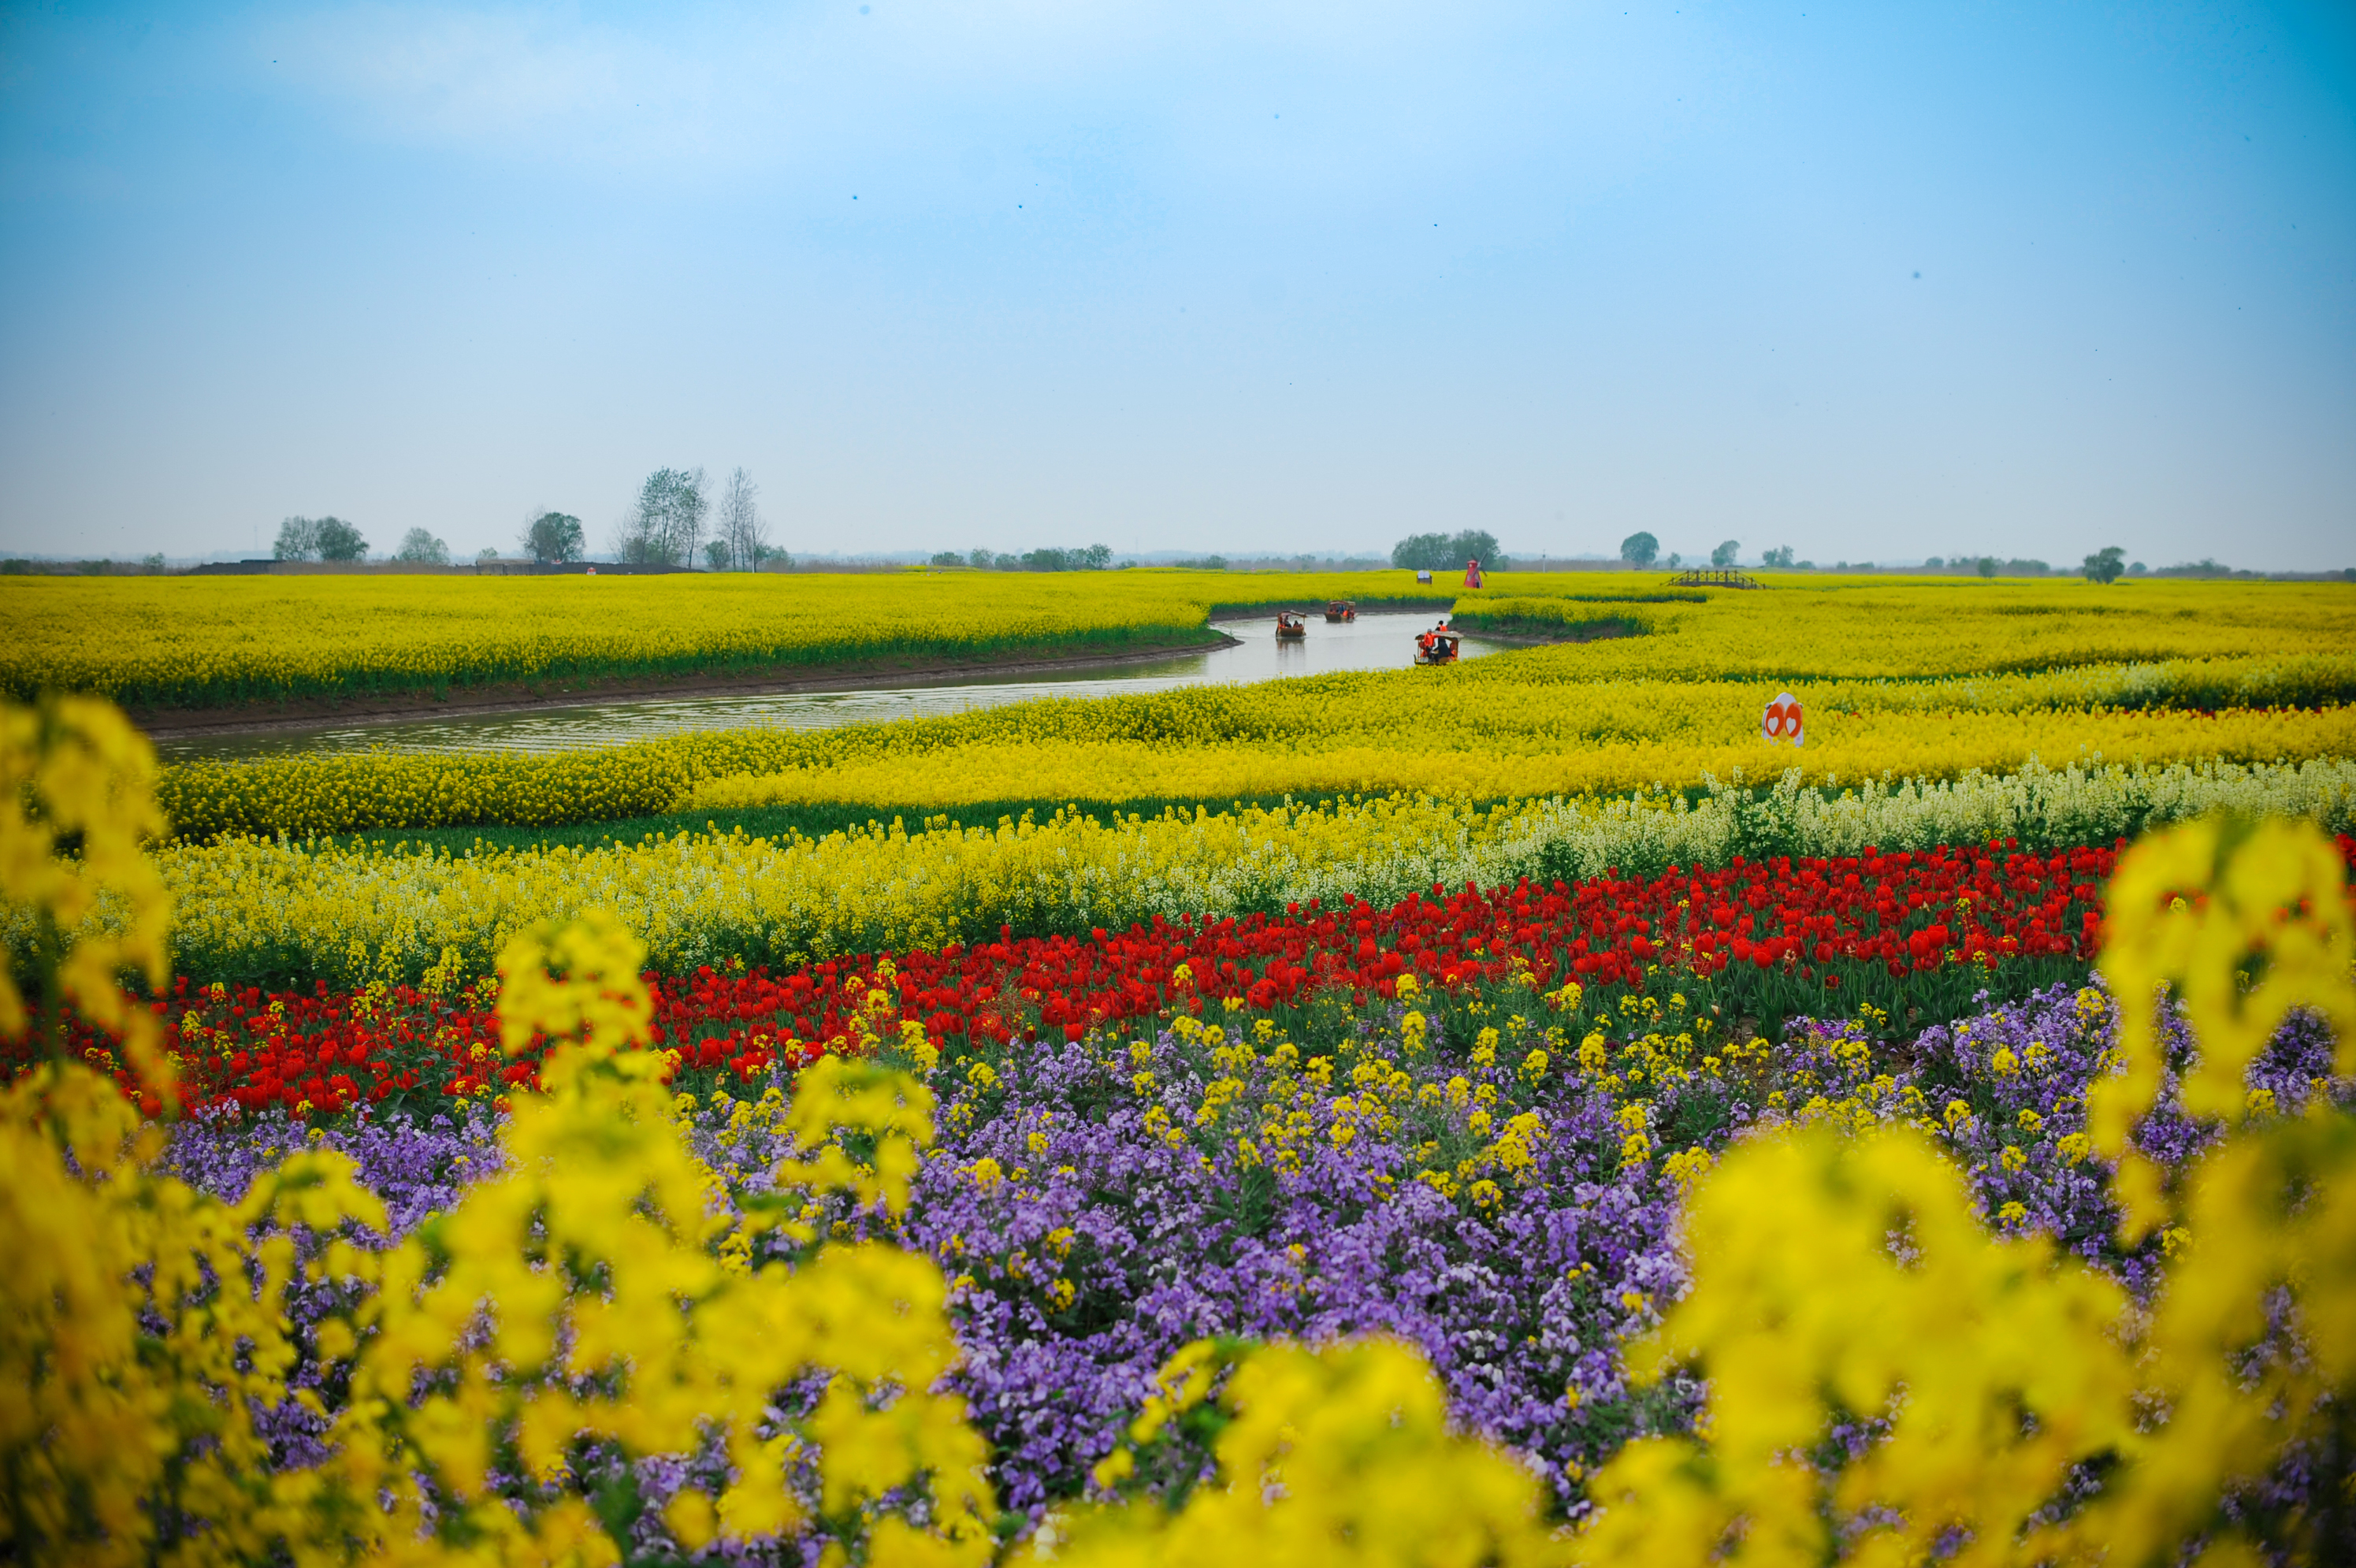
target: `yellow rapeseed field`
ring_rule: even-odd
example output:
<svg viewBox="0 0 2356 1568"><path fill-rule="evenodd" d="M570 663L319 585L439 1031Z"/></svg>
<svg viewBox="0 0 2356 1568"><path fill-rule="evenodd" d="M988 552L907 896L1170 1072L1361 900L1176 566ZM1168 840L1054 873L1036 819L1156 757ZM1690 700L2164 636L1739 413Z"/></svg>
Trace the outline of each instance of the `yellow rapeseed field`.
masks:
<svg viewBox="0 0 2356 1568"><path fill-rule="evenodd" d="M1458 597L1457 621L1462 627L1537 632L1601 630L1606 639L1559 650L1560 670L1571 679L1636 676L1687 680L1848 676L1896 679L2045 671L2085 665L2254 658L2285 661L2332 684L2331 695L2356 695L2356 585L2133 580L2104 586L2074 579L1873 578L1775 573L1762 591L1671 589L1660 574L1500 574ZM1643 635L1608 636L1623 625Z"/></svg>
<svg viewBox="0 0 2356 1568"><path fill-rule="evenodd" d="M259 699L436 690L487 683L743 673L874 658L945 659L1184 640L1215 611L1349 596L1364 603L1456 598L1462 625L1546 635L1617 633L1521 666L1512 679L1918 678L2139 662L2264 659L2298 690L2227 699L2304 702L2356 694L2356 589L2339 585L1870 578L1776 574L1764 592L1671 588L1664 573L1493 574L1485 589L1460 593L1448 578L1419 587L1408 572L1247 575L1143 570L1067 574L922 572L875 575L600 576L339 575L184 578L0 577L0 690L22 697L48 689L100 693L137 707L211 706Z"/></svg>
<svg viewBox="0 0 2356 1568"><path fill-rule="evenodd" d="M181 837L239 833L345 833L399 826L547 826L673 812L832 801L923 811L1008 800L1183 800L1406 789L1483 799L1602 793L1797 768L1808 779L1943 779L2040 761L2295 760L2356 754L2356 709L1985 709L1902 705L1921 690L1799 682L1811 718L1804 748L1772 746L1758 736L1759 690L1730 682L1688 686L1652 681L1526 688L1507 702L1466 703L1448 685L1425 685L1406 673L1214 687L1086 702L1052 702L848 730L726 730L554 756L348 754L177 765L164 771L159 797Z"/></svg>
<svg viewBox="0 0 2356 1568"><path fill-rule="evenodd" d="M2211 713L2171 703L2175 684L2269 686L2280 671L2267 660L2209 661L1928 682L1793 681L1810 717L1804 747L1770 746L1758 736L1759 714L1779 687L1762 682L1565 679L1558 649L1493 656L1452 670L1346 674L1085 700L1054 699L958 715L816 732L758 729L711 732L562 755L331 754L183 764L166 769L158 795L179 834L348 832L386 827L546 826L707 809L832 800L924 811L996 800L1210 799L1345 790L1429 789L1484 799L1597 792L1802 768L1808 779L1952 778L1967 771L2076 761L2274 760L2350 755L2356 707L2223 707Z"/></svg>
<svg viewBox="0 0 2356 1568"><path fill-rule="evenodd" d="M1556 746L1531 737L1451 746L1333 743L1162 746L1131 741L970 745L905 758L871 757L769 773L728 775L697 786L678 809L696 811L836 801L888 806L960 807L1050 795L1087 802L1428 789L1483 800L1599 794L1766 774L1788 759L1810 784L1869 779L1933 779L2043 763L2288 760L2356 753L2356 709L2339 707L2318 712L1891 714L1826 714L1803 753L1770 750L1755 736L1726 741L1615 737Z"/></svg>
<svg viewBox="0 0 2356 1568"><path fill-rule="evenodd" d="M44 689L102 693L132 706L195 707L292 696L344 695L592 677L721 675L879 658L948 659L1182 641L1199 634L1215 605L1345 595L1367 599L1418 592L1409 573L1267 576L1146 570L1063 574L931 572L862 575L338 575L119 578L0 577L0 692L26 698Z"/></svg>
<svg viewBox="0 0 2356 1568"><path fill-rule="evenodd" d="M1807 779L1951 778L2029 762L2292 759L2348 755L2356 691L2356 585L1771 576L1764 591L1676 588L1660 573L1507 574L1460 599L1459 623L1596 637L1431 670L1350 674L1009 708L822 734L731 731L555 757L304 757L168 768L159 794L178 833L347 832L390 827L543 826L728 806L834 801L926 810L1012 800L1126 800L1429 789L1488 799L1616 791L1800 767ZM920 573L800 576L0 579L0 684L91 688L159 704L609 673L711 672L896 654L914 658L1184 639L1219 607L1455 592L1396 571L1335 576L1126 571L1071 574ZM1772 751L1756 734L1760 709L1788 687L1811 715L1804 752Z"/></svg>

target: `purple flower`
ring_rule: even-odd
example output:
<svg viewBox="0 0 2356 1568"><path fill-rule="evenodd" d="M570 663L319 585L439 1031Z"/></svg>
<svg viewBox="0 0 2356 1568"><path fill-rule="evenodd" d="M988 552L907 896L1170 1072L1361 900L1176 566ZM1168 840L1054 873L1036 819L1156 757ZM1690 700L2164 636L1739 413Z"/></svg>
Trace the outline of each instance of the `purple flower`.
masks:
<svg viewBox="0 0 2356 1568"><path fill-rule="evenodd" d="M996 1480L1006 1504L1033 1513L1082 1492L1177 1348L1204 1336L1320 1342L1378 1332L1418 1345L1446 1384L1458 1423L1521 1455L1573 1514L1584 1509L1580 1478L1633 1434L1689 1427L1704 1392L1689 1377L1632 1388L1622 1351L1685 1291L1671 1156L1788 1122L1828 1116L1855 1126L1909 1120L1933 1131L1964 1171L1992 1230L2040 1232L2143 1294L2160 1281L2157 1243L2120 1248L2107 1169L2084 1142L2086 1093L2111 1059L2116 1010L2099 989L2058 986L1898 1041L1869 1021L1795 1020L1773 1047L1731 1046L1681 1005L1631 1002L1601 1057L1503 1008L1513 993L1445 999L1419 1038L1394 1004L1384 1017L1321 1017L1290 1042L1256 1034L1209 1039L1192 1020L1134 1038L1022 1039L951 1057L935 1071L941 1130L897 1221L839 1197L814 1200L809 1215L831 1233L889 1238L936 1258L947 1277L964 1360L950 1379L996 1451ZM205 1189L234 1199L260 1170L305 1144L350 1154L400 1236L500 1165L495 1116L355 1116L316 1131L284 1117L192 1119L174 1130L166 1166ZM689 1138L738 1205L772 1190L787 1084L749 1099L716 1094L689 1113ZM2295 1015L2252 1068L2250 1084L2294 1114L2319 1090L2348 1104L2322 1023ZM2212 1145L2219 1130L2184 1116L2174 1087L2195 1046L2174 1016L2163 1020L2172 1066L2158 1107L2136 1131L2145 1152L2174 1166ZM659 1503L711 1463L709 1455L642 1459L633 1473L648 1503L640 1545L658 1550ZM316 1463L320 1424L291 1402L265 1418L283 1464ZM305 1326L337 1303L303 1286L294 1310ZM760 1255L792 1262L799 1246L772 1230ZM1871 1423L1832 1435L1837 1448L1872 1441Z"/></svg>

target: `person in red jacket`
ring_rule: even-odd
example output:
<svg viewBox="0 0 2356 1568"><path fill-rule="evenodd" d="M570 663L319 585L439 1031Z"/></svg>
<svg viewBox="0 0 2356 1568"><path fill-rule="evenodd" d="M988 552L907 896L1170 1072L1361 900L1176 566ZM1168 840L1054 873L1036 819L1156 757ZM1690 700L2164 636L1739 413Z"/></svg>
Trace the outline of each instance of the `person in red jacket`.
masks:
<svg viewBox="0 0 2356 1568"><path fill-rule="evenodd" d="M1470 588L1479 588L1483 586L1483 579L1479 560L1475 559L1468 559L1464 578L1464 585Z"/></svg>

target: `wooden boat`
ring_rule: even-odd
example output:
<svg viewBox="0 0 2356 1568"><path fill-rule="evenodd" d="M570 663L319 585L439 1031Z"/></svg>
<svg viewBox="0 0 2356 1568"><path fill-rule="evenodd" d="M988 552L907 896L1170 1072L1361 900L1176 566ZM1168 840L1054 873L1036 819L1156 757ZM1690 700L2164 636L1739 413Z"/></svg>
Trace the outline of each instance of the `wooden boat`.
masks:
<svg viewBox="0 0 2356 1568"><path fill-rule="evenodd" d="M1415 662L1418 666L1432 666L1452 664L1458 661L1460 654L1460 633L1443 625L1418 637Z"/></svg>

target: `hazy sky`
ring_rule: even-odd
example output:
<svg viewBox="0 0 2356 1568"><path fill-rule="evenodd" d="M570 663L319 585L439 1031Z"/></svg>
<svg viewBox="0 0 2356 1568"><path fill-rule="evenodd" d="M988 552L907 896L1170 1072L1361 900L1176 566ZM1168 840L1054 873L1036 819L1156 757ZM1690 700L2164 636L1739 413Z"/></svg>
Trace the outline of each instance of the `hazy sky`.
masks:
<svg viewBox="0 0 2356 1568"><path fill-rule="evenodd" d="M2065 562L2113 542L2154 564L2205 555L2271 568L2356 564L2356 11L2347 5L1086 5L833 1L771 5L8 5L0 14L0 551L84 554L263 553L285 513L343 515L382 551L422 524L463 553L510 541L530 509L575 511L599 543L656 466L750 468L778 540L798 552L1080 544L1279 553L1383 550L1404 532L1482 526L1520 552L1607 552L1639 527L1691 555L1728 537L1827 562L1987 551Z"/></svg>

